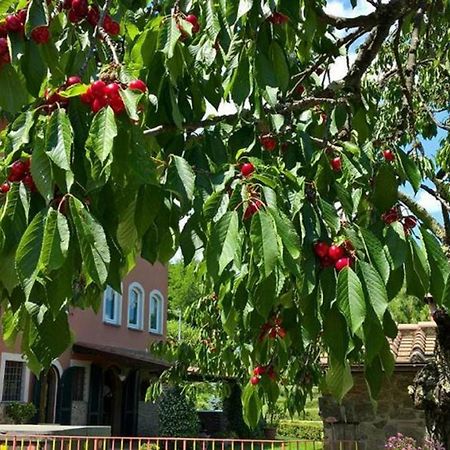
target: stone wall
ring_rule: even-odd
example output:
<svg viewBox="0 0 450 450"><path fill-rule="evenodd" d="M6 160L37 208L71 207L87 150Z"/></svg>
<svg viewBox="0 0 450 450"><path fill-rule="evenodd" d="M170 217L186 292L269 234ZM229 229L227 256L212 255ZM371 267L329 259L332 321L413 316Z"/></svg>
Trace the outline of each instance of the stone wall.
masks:
<svg viewBox="0 0 450 450"><path fill-rule="evenodd" d="M86 425L87 421L88 403L84 401L73 401L72 403L71 418L71 425Z"/></svg>
<svg viewBox="0 0 450 450"><path fill-rule="evenodd" d="M386 438L399 432L415 438L420 442L424 438L425 428L424 412L416 410L408 394L408 387L412 382L416 372L410 372L396 372L390 379L385 382L380 395L377 410L374 409L369 397L363 373L354 373L354 387L344 399L342 405L338 405L334 399L328 396L320 398L319 403L321 416L324 421L325 437L331 441L336 440L355 440L361 442L360 450L372 450L383 449ZM331 425L334 420L338 421Z"/></svg>

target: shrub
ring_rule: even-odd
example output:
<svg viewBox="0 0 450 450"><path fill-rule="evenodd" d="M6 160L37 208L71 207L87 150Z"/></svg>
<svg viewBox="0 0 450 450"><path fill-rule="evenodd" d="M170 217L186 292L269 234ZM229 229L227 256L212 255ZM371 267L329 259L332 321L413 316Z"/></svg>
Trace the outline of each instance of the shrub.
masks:
<svg viewBox="0 0 450 450"><path fill-rule="evenodd" d="M6 415L10 417L15 424L21 424L28 423L37 412L36 408L33 403L12 402L7 404L5 409Z"/></svg>
<svg viewBox="0 0 450 450"><path fill-rule="evenodd" d="M302 440L323 440L323 423L320 421L312 421L290 420L281 420L278 427L278 436L284 438L292 438Z"/></svg>
<svg viewBox="0 0 450 450"><path fill-rule="evenodd" d="M197 436L200 430L200 422L194 404L187 398L179 387L175 387L168 390L163 394L158 404L159 413L160 431L160 436L179 437L190 437Z"/></svg>
<svg viewBox="0 0 450 450"><path fill-rule="evenodd" d="M423 447L422 448L419 446L414 438L406 436L400 433L399 434L389 437L386 443L384 448L387 450L444 450L445 448L443 445L437 442L430 439L426 439Z"/></svg>

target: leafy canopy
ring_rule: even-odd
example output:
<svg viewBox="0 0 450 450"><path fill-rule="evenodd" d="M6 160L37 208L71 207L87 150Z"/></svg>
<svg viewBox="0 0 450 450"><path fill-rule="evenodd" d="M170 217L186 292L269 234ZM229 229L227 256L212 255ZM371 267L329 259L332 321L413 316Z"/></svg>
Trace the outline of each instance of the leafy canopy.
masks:
<svg viewBox="0 0 450 450"><path fill-rule="evenodd" d="M263 403L275 403L281 388L287 391L290 410L301 409L313 385L319 382L340 400L352 386L350 363L364 362L370 393L376 398L382 378L394 369L387 338L397 334L388 303L401 291L419 298L430 292L438 305L450 305L447 256L449 195L446 170L449 165L448 124L448 2L397 0L375 5L371 13L349 19L325 14L323 0L201 0L183 1L95 0L71 8L71 1L1 1L0 13L6 20L0 27L0 105L3 122L0 174L8 183L0 188L0 275L4 338L12 341L20 332L23 351L34 371L46 366L69 345L68 311L70 307L97 307L106 284L120 291L120 281L138 256L166 264L180 247L185 264L202 255L203 286L207 295L194 304L206 341L168 349L180 362L171 372L177 373L194 361L205 374L236 377L244 384L243 401L248 424L257 424ZM445 228L406 194L424 187L442 203ZM442 129L442 144L435 161L426 156L421 142L436 135ZM314 244L337 245L338 264ZM318 365L322 350L328 354L328 370L323 380Z"/></svg>

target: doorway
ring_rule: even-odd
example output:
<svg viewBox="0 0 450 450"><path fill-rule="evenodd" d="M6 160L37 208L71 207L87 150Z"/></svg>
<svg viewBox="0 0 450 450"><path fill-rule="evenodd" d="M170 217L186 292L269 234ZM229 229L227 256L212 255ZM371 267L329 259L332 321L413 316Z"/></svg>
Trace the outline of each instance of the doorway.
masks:
<svg viewBox="0 0 450 450"><path fill-rule="evenodd" d="M121 384L117 374L119 372L114 368L109 368L104 372L103 383L103 398L102 405L103 403L102 425L111 425L111 431L112 435L118 435L121 430L121 423L122 393Z"/></svg>

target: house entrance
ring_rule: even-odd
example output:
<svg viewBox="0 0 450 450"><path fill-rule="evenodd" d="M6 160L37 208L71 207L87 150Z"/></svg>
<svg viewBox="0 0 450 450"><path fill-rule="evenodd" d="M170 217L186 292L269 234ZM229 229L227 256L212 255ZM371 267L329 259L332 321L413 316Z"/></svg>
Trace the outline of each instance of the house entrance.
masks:
<svg viewBox="0 0 450 450"><path fill-rule="evenodd" d="M121 383L117 374L117 370L113 368L109 368L104 372L103 383L103 410L102 419L103 425L110 425L112 435L118 435L121 431L121 420L122 398L122 388Z"/></svg>

